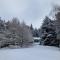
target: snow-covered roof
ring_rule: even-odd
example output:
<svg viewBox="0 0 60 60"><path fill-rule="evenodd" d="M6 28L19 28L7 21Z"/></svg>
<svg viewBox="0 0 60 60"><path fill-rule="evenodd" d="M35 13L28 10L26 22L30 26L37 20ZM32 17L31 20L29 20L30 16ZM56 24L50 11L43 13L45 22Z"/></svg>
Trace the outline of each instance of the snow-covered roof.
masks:
<svg viewBox="0 0 60 60"><path fill-rule="evenodd" d="M42 38L38 37L33 37L33 39L38 39L38 40Z"/></svg>

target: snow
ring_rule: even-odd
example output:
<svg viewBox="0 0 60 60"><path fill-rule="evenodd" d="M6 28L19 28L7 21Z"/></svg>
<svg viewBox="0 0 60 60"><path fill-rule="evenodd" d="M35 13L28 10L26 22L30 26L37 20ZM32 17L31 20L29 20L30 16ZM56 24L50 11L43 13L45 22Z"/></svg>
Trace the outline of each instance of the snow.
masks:
<svg viewBox="0 0 60 60"><path fill-rule="evenodd" d="M60 52L59 48L54 47L50 47L46 46L35 45L35 46L29 48L25 48L15 49L1 49L0 52L0 60L60 60Z"/></svg>
<svg viewBox="0 0 60 60"><path fill-rule="evenodd" d="M38 37L33 37L33 39L37 39L40 40L42 38Z"/></svg>

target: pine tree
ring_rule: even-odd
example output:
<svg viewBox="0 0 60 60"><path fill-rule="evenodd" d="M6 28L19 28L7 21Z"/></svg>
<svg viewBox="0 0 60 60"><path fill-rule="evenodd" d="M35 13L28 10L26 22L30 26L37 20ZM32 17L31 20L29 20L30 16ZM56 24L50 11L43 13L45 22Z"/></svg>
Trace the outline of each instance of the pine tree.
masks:
<svg viewBox="0 0 60 60"><path fill-rule="evenodd" d="M44 22L42 26L42 39L43 43L41 44L45 45L56 46L57 46L56 38L57 34L56 36L56 31L55 27L56 29L55 25L55 21L53 21L47 17L44 19ZM41 43L41 42L40 41L40 43Z"/></svg>

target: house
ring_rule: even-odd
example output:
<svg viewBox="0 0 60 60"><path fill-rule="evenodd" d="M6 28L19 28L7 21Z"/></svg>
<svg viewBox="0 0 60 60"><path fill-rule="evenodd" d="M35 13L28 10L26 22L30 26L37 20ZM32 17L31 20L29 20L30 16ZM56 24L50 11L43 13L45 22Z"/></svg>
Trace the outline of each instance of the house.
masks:
<svg viewBox="0 0 60 60"><path fill-rule="evenodd" d="M38 37L33 37L33 41L36 42L40 42L40 39L42 38Z"/></svg>

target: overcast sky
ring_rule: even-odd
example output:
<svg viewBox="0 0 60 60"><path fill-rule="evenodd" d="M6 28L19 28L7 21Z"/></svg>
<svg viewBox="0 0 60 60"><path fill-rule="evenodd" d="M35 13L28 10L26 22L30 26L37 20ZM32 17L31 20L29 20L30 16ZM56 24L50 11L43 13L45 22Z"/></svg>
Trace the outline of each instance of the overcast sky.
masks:
<svg viewBox="0 0 60 60"><path fill-rule="evenodd" d="M9 20L13 18L11 17L17 17L21 20L19 21L23 21L23 20L29 25L32 23L34 27L38 27L37 28L41 26L42 20L44 16L48 15L51 9L51 8L54 3L59 3L60 1L60 0L0 0L0 17L2 17L4 19Z"/></svg>

